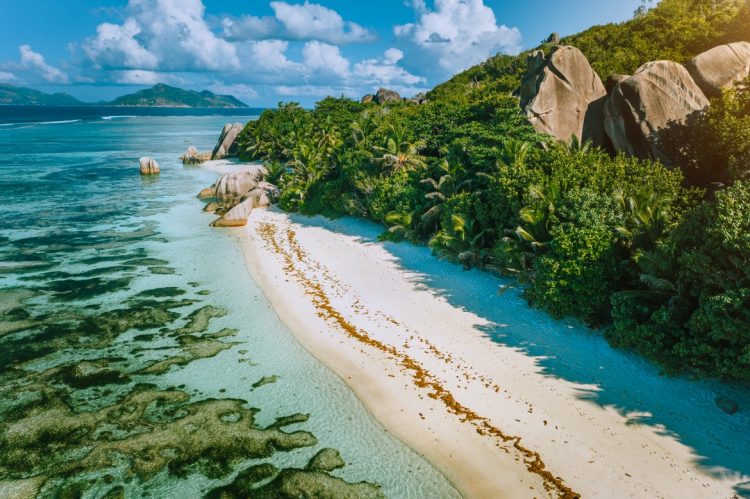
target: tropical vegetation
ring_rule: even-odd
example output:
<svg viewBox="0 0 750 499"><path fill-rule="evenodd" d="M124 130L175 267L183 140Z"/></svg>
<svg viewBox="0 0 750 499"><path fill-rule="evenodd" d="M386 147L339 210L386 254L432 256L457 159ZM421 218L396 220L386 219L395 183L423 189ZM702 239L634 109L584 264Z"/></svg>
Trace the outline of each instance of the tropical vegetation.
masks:
<svg viewBox="0 0 750 499"><path fill-rule="evenodd" d="M521 113L516 92L525 68L525 54L517 56L498 55L430 91L427 103L393 102L386 105L364 104L345 98L326 98L309 111L293 103L282 104L246 126L239 138L242 157L265 161L282 191L280 207L302 213L367 217L385 225L383 238L427 244L440 257L451 259L468 268L478 268L511 276L531 303L557 317L573 317L600 328L612 345L636 350L671 371L750 381L750 178L750 80L716 99L707 111L693 118L690 127L663 138L666 145L681 154L680 169L611 153L587 144L564 145L534 132ZM629 73L646 60L669 58L683 60L719 42L750 38L748 2L709 0L663 0L655 8L639 10L630 22L593 28L565 40L582 48L603 78L613 73Z"/></svg>

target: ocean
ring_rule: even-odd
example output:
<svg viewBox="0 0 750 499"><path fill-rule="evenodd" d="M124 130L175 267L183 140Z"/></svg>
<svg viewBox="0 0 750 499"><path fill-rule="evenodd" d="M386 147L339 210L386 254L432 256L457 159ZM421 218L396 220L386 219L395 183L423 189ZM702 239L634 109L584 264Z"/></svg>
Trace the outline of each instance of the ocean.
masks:
<svg viewBox="0 0 750 499"><path fill-rule="evenodd" d="M253 120L256 110L41 108L0 108L0 361L0 497L214 497L223 491L228 498L254 492L257 497L276 497L282 488L336 490L336 496L420 498L456 497L457 493L440 473L376 422L345 384L299 345L246 271L241 248L229 230L212 229L195 193L215 180L215 174L196 167L184 167L178 159L188 146L211 150L224 123ZM139 176L138 158L150 155L161 164L161 174L153 179Z"/></svg>

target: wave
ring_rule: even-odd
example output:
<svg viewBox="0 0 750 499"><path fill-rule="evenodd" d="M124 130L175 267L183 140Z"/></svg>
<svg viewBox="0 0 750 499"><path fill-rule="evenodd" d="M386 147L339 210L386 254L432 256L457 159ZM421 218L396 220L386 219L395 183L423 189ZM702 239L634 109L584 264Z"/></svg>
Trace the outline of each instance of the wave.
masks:
<svg viewBox="0 0 750 499"><path fill-rule="evenodd" d="M136 118L136 116L132 115L115 115L111 116L102 116L101 119L104 120L123 119Z"/></svg>
<svg viewBox="0 0 750 499"><path fill-rule="evenodd" d="M43 125L56 124L63 124L79 122L82 121L79 119L74 119L70 120L49 121L36 122L31 124Z"/></svg>

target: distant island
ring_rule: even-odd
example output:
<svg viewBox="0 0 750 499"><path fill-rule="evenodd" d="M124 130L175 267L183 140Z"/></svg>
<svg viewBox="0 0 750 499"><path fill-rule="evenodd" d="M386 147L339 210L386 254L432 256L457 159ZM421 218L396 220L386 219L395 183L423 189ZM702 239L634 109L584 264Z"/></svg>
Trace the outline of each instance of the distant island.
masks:
<svg viewBox="0 0 750 499"><path fill-rule="evenodd" d="M206 90L199 92L173 87L163 84L158 84L153 87L120 97L106 104L112 106L162 107L220 108L245 108L249 106L234 97L227 95L218 95Z"/></svg>
<svg viewBox="0 0 750 499"><path fill-rule="evenodd" d="M69 94L63 93L48 94L37 90L5 84L0 84L0 105L30 105L53 106L79 106L85 104Z"/></svg>
<svg viewBox="0 0 750 499"><path fill-rule="evenodd" d="M206 90L200 92L173 87L163 84L157 84L153 87L119 97L109 102L102 102L94 104L85 103L65 93L48 94L34 89L4 84L0 86L0 105L57 106L83 106L154 107L211 108L247 108L248 105L229 95L218 95Z"/></svg>

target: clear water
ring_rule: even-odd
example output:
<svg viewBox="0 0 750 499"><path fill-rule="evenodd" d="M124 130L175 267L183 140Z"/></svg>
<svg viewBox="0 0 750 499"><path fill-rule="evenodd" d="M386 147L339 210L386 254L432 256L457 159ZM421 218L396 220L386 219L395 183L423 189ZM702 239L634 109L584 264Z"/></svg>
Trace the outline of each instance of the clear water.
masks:
<svg viewBox="0 0 750 499"><path fill-rule="evenodd" d="M0 415L0 495L10 481L30 487L42 497L72 496L97 497L116 492L125 497L200 497L210 489L230 483L240 470L270 462L279 469L303 468L321 448L337 449L347 465L329 473L350 482L378 484L386 497L452 497L458 495L441 474L377 424L343 383L298 345L246 271L239 246L229 232L210 228L195 194L216 176L199 168L183 167L177 158L190 144L209 151L225 121L246 121L251 116L140 116L110 119L4 120L14 124L0 127ZM253 419L258 435L268 435L275 420L297 414L310 416L282 426L283 433L306 432L301 443L269 446L259 455L240 448L235 421ZM202 416L211 403L229 399L239 401L233 410L206 416L208 423L183 424L191 414ZM147 155L156 158L163 172L155 179L140 178L137 158ZM139 394L161 400L139 406L133 397ZM185 330L196 310L210 320L196 320Z"/></svg>

